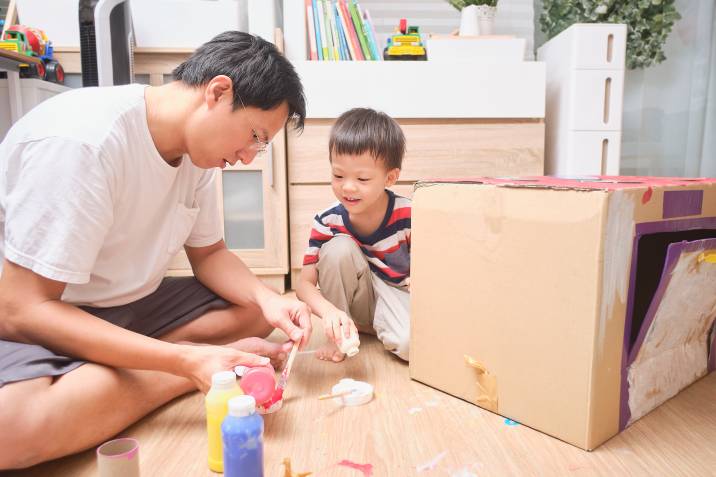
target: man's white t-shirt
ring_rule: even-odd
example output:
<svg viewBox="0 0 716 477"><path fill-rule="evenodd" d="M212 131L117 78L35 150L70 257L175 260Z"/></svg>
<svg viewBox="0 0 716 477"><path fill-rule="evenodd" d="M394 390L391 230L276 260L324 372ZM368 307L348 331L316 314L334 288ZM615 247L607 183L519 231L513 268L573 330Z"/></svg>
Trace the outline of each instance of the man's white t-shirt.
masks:
<svg viewBox="0 0 716 477"><path fill-rule="evenodd" d="M62 299L70 303L105 307L126 304L151 294L160 284L173 257L185 245L199 247L214 244L223 237L216 182L219 169L206 170L194 166L187 155L176 168L171 166L159 155L148 128L143 85L77 89L51 98L32 110L13 126L0 146L0 268L4 258L47 278L68 283Z"/></svg>

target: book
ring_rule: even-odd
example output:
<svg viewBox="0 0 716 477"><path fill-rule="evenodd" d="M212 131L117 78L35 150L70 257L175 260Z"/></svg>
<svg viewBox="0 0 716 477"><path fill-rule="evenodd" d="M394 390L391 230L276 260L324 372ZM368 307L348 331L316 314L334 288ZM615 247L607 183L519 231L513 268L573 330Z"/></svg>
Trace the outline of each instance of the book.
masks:
<svg viewBox="0 0 716 477"><path fill-rule="evenodd" d="M347 5L346 0L338 0L342 18L345 24L345 28L347 32L347 38L352 57L353 60L362 61L366 58L363 55L351 16Z"/></svg>
<svg viewBox="0 0 716 477"><path fill-rule="evenodd" d="M340 38L336 26L334 8L333 4L331 0L326 0L327 13L330 26L331 26L331 33L333 44L333 53L334 59L338 61L342 59L341 57Z"/></svg>
<svg viewBox="0 0 716 477"><path fill-rule="evenodd" d="M305 0L306 14L306 19L308 36L309 44L309 60L318 60L318 57L316 45L316 33L314 29L313 4L312 4L313 0Z"/></svg>
<svg viewBox="0 0 716 477"><path fill-rule="evenodd" d="M362 12L363 16L364 24L368 33L367 37L369 41L368 42L375 60L382 60L382 54L377 42L374 26L368 10L367 9Z"/></svg>
<svg viewBox="0 0 716 477"><path fill-rule="evenodd" d="M367 44L366 40L362 21L359 15L355 1L351 1L349 4L349 8L360 44L363 54L366 60L371 60L372 56Z"/></svg>
<svg viewBox="0 0 716 477"><path fill-rule="evenodd" d="M341 59L346 60L351 60L351 57L347 47L345 33L339 14L339 7L336 2L333 6L333 11L335 19L336 27L338 33L339 39Z"/></svg>
<svg viewBox="0 0 716 477"><path fill-rule="evenodd" d="M327 37L327 33L325 25L325 17L323 11L323 5L324 5L322 0L317 0L317 9L315 14L318 16L320 29L321 44L323 60L329 60L328 41Z"/></svg>

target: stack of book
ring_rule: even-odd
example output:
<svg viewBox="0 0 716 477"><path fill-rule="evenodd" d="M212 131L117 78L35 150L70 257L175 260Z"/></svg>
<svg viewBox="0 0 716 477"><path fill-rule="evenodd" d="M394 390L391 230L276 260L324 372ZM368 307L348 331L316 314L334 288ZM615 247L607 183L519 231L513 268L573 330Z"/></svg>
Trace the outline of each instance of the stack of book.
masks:
<svg viewBox="0 0 716 477"><path fill-rule="evenodd" d="M308 41L310 54L310 60L329 61L342 61L346 60L369 61L381 60L382 56L376 40L375 31L368 10L362 10L359 4L354 0L305 0Z"/></svg>

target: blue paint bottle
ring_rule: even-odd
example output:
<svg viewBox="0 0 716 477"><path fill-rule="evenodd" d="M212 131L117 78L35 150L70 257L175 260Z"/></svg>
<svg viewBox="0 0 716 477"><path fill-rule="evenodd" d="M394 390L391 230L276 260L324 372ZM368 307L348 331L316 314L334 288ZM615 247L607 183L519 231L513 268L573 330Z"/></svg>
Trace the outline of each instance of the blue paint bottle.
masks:
<svg viewBox="0 0 716 477"><path fill-rule="evenodd" d="M256 405L254 397L247 395L242 395L230 399L228 403L228 413L221 426L223 445L224 477L263 477L263 433L264 427L263 418L255 412Z"/></svg>

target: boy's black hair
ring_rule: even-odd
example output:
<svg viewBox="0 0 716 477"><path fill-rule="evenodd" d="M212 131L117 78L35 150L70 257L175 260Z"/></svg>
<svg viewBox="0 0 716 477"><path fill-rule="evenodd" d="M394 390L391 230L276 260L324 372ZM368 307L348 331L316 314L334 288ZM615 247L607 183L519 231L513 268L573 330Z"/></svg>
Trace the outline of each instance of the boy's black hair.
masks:
<svg viewBox="0 0 716 477"><path fill-rule="evenodd" d="M293 66L278 50L274 45L257 36L237 31L225 31L201 46L185 61L176 67L172 73L174 79L191 86L199 86L207 83L216 76L224 75L230 78L233 84L233 109L240 107L242 99L245 106L251 106L266 110L273 109L286 101L289 109L289 118L297 130L303 129L305 117L305 101L302 84Z"/></svg>
<svg viewBox="0 0 716 477"><path fill-rule="evenodd" d="M401 169L403 157L405 153L405 138L401 128L396 121L386 114L367 108L354 108L342 114L336 121L331 130L329 142L329 154L353 154L357 155L368 152L374 157L383 161L388 171L396 168Z"/></svg>

